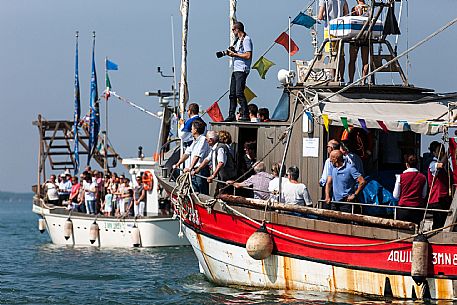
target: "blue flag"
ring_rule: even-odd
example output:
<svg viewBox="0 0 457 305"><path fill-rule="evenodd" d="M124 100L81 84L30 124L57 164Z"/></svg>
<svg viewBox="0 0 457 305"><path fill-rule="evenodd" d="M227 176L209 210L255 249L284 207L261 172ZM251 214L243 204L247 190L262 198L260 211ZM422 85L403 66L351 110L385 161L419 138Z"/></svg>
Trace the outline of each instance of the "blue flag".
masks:
<svg viewBox="0 0 457 305"><path fill-rule="evenodd" d="M118 65L115 63L107 59L106 60L106 70L118 70Z"/></svg>
<svg viewBox="0 0 457 305"><path fill-rule="evenodd" d="M97 145L98 139L98 135L100 127L100 119L98 97L97 78L95 62L95 32L94 35L93 41L92 60L91 84L90 89L90 120L89 129L90 133L89 138L89 148L88 152L87 165L89 165L91 157Z"/></svg>
<svg viewBox="0 0 457 305"><path fill-rule="evenodd" d="M80 90L79 79L78 56L78 32L76 32L76 41L75 62L75 66L74 101L74 150L74 175L77 175L79 171L79 134L78 134L80 115Z"/></svg>
<svg viewBox="0 0 457 305"><path fill-rule="evenodd" d="M303 26L307 28L311 28L316 22L316 20L310 16L305 14L302 12L300 12L294 19L292 22L292 24L302 25Z"/></svg>

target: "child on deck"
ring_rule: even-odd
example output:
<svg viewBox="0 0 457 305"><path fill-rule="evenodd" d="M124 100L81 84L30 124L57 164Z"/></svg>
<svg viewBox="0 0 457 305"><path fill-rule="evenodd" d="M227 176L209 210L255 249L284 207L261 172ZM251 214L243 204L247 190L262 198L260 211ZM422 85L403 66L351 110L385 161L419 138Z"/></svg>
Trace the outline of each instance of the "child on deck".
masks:
<svg viewBox="0 0 457 305"><path fill-rule="evenodd" d="M112 212L113 208L112 206L113 196L111 193L111 191L108 187L107 192L107 193L105 196L104 201L102 204L102 209L104 213L105 216L110 216Z"/></svg>

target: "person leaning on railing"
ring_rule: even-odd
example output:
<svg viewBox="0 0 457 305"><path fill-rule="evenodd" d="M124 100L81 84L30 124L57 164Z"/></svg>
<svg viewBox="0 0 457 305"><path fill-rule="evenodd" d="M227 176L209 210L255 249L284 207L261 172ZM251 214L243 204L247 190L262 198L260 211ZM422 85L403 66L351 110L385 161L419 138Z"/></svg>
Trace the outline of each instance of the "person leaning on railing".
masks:
<svg viewBox="0 0 457 305"><path fill-rule="evenodd" d="M419 172L417 168L418 163L418 159L416 155L410 154L405 157L406 170L401 174L397 176L395 186L393 193L394 198L399 199L398 205L406 207L423 207L424 200L427 195L427 184L425 175ZM397 209L396 214L396 218L399 220L403 220L413 222L419 225L423 217L424 210Z"/></svg>
<svg viewBox="0 0 457 305"><path fill-rule="evenodd" d="M334 202L357 202L357 197L362 191L366 184L366 182L362 175L358 172L355 166L344 160L343 155L340 150L335 150L330 153L330 161L332 164L332 169L328 176L325 188L325 200L326 204L330 204L331 209L351 213L352 209L350 205L344 204L337 204Z"/></svg>

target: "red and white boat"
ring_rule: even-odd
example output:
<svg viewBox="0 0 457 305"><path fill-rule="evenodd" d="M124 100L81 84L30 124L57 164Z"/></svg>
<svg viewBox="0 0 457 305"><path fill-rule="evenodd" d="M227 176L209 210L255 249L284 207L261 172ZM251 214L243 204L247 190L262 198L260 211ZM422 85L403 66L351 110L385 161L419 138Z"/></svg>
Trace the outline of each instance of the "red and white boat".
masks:
<svg viewBox="0 0 457 305"><path fill-rule="evenodd" d="M222 285L236 285L275 289L324 291L418 299L457 299L457 232L455 232L457 202L454 196L444 227L433 231L427 228L430 209L424 212L427 216L422 227L390 217L371 216L366 205L360 204L363 213L346 213L321 209L318 203L322 196L322 190L318 183L326 156L326 145L328 140L341 137L348 128L359 146L357 152L363 160L366 174L377 178L383 183L395 181L395 175L405 168L401 157L409 151L420 154L421 143L426 136L442 132L447 135L448 126L453 126L455 94L438 94L431 90L415 87L409 83L386 36L377 36L368 41L371 47L377 49L381 46L385 53L371 54L372 71L368 77L387 72L398 74L402 84L390 85L372 84L344 86L338 79L329 79L325 69L338 69L340 53L325 53L324 45L317 49L315 58L309 62L297 62L298 78L296 84L285 76L282 96L270 123L231 122L210 123L213 130L225 130L231 132L235 153L240 156L243 152L243 143L255 140L257 144L257 159L265 162L268 169L274 161L298 166L301 174L300 181L306 184L315 205L310 208L227 195L215 197L194 193L188 186L188 176L180 176L179 183L170 181L165 171L156 171L159 183L173 198L185 231L198 259L201 270L209 280ZM335 39L336 44L369 37L372 24L376 24L384 5L374 7L371 16L359 34ZM393 0L387 5L396 5ZM286 76L294 75L287 71ZM264 232L257 232L262 227Z"/></svg>

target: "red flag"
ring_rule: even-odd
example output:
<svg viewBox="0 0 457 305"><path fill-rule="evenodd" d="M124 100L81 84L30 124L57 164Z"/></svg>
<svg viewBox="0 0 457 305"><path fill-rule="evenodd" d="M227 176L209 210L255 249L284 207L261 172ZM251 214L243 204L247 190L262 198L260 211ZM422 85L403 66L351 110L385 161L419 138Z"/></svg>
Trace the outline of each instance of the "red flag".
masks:
<svg viewBox="0 0 457 305"><path fill-rule="evenodd" d="M387 133L388 131L388 129L384 122L380 120L377 120L377 121L379 125L383 130L383 131Z"/></svg>
<svg viewBox="0 0 457 305"><path fill-rule="evenodd" d="M223 121L223 117L217 101L213 103L206 111L213 121L214 122L219 122Z"/></svg>
<svg viewBox="0 0 457 305"><path fill-rule="evenodd" d="M290 54L292 57L299 49L295 42L292 39L290 40L291 50L289 50L289 36L287 33L283 32L275 41L277 43L282 45Z"/></svg>

